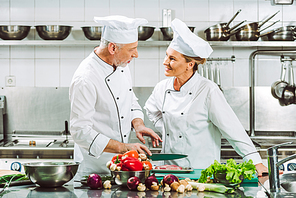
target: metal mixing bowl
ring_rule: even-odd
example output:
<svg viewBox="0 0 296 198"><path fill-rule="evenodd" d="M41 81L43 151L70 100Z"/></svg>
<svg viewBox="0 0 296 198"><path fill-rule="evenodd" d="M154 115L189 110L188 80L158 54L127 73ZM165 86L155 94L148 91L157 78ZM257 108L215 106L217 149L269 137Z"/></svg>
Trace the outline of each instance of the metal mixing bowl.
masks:
<svg viewBox="0 0 296 198"><path fill-rule="evenodd" d="M89 39L90 40L100 40L101 38L102 30L103 26L83 26L85 27L81 27L84 33L85 37Z"/></svg>
<svg viewBox="0 0 296 198"><path fill-rule="evenodd" d="M163 35L164 40L169 41L173 39L173 29L170 27L161 27L160 29ZM195 27L187 27L193 32L194 32Z"/></svg>
<svg viewBox="0 0 296 198"><path fill-rule="evenodd" d="M25 171L25 172L28 177L32 182L41 186L42 187L59 187L68 182L73 178L76 173L78 169L79 163L71 162L36 162L32 163L25 163L23 164Z"/></svg>
<svg viewBox="0 0 296 198"><path fill-rule="evenodd" d="M224 173L216 172L214 175L214 181L217 183L221 183L227 186L228 185L238 185L242 183L244 179L243 175L240 175L239 178L241 181L240 183L233 183L229 182L226 178L226 173Z"/></svg>
<svg viewBox="0 0 296 198"><path fill-rule="evenodd" d="M140 40L144 41L148 39L153 35L155 27L147 26L139 26L138 29L138 40Z"/></svg>
<svg viewBox="0 0 296 198"><path fill-rule="evenodd" d="M12 25L11 25L4 25L0 26L0 38L4 40L21 40L25 38L28 34L30 30L31 26Z"/></svg>
<svg viewBox="0 0 296 198"><path fill-rule="evenodd" d="M129 178L135 176L139 178L142 183L145 183L145 179L149 177L150 175L150 170L144 170L140 171L111 171L111 174L114 179L114 180L117 185L126 185Z"/></svg>
<svg viewBox="0 0 296 198"><path fill-rule="evenodd" d="M71 31L72 27L73 26L59 25L39 25L34 27L36 28L38 34L42 39L47 40L62 40L66 39L69 35Z"/></svg>

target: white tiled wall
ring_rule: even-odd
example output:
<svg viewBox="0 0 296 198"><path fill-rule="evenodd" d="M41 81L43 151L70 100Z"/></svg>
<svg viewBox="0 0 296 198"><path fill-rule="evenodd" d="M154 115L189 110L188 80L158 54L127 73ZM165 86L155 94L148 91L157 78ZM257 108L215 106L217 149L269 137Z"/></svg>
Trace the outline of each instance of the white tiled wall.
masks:
<svg viewBox="0 0 296 198"><path fill-rule="evenodd" d="M159 28L162 24L162 9L171 9L176 17L182 20L189 26L195 26L195 34L205 38L203 31L208 27L215 24L229 21L238 10L242 9L241 13L235 18L233 25L241 21L256 22L267 18L279 10L280 11L267 25L277 20L281 20L278 24L274 25L271 29L284 25L296 25L296 5L275 6L268 0L148 0L53 0L49 1L37 0L0 0L0 24L7 25L32 25L29 36L23 40L41 40L36 33L34 25L49 24L65 24L73 26L71 34L66 40L87 40L80 27L88 25L96 25L93 21L93 16L122 15L129 17L140 17L145 18L149 21L149 25L156 27L154 35L148 40L162 40L162 35ZM93 47L87 46L72 47L56 46L0 46L0 87L5 87L5 76L11 75L16 77L16 86L43 87L68 87L74 72L82 60L90 53ZM138 47L139 58L133 61L130 66L135 87L151 87L164 78L162 62L165 54L166 47ZM220 65L222 86L249 86L249 55L258 48L254 47L247 48L233 47L215 47L211 58L222 57L230 58L231 54L236 56L236 63L227 62ZM256 84L262 86L269 86L280 77L280 64L278 58L266 56L259 60L256 72Z"/></svg>

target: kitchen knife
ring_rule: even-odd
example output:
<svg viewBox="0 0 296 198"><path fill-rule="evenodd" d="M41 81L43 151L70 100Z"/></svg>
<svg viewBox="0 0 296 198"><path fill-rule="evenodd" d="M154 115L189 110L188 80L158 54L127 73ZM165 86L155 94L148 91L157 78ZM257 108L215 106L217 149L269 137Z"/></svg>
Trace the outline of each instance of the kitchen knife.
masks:
<svg viewBox="0 0 296 198"><path fill-rule="evenodd" d="M181 154L172 154L158 153L154 153L150 156L147 156L153 161L168 160L178 159L187 157L189 155Z"/></svg>

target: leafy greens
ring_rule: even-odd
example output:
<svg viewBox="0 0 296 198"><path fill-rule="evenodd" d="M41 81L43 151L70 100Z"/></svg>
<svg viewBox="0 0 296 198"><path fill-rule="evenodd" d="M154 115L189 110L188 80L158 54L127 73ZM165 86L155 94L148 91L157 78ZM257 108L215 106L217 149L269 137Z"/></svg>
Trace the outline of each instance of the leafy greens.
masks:
<svg viewBox="0 0 296 198"><path fill-rule="evenodd" d="M199 180L200 183L206 183L207 181L207 177L210 176L210 177L215 175L215 173L226 173L226 180L227 180L231 183L239 183L242 181L239 179L240 175L243 175L243 178L246 179L251 180L256 172L256 168L251 159L247 163L246 161L242 163L238 164L236 163L234 159L228 159L226 164L222 164L215 160L213 164L212 164L207 168L203 170L202 170L200 179Z"/></svg>

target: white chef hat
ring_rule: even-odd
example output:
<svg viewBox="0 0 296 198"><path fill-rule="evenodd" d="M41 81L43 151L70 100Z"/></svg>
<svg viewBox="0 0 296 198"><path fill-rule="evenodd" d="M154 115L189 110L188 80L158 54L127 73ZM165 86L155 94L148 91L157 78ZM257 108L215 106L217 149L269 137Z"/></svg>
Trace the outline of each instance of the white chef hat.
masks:
<svg viewBox="0 0 296 198"><path fill-rule="evenodd" d="M104 25L102 32L102 38L110 42L118 43L123 44L133 43L137 41L138 39L138 26L140 26L148 23L147 19L141 18L136 18L134 19L123 16L117 15L112 15L114 16L100 17L94 17L94 21L103 25Z"/></svg>
<svg viewBox="0 0 296 198"><path fill-rule="evenodd" d="M169 46L170 47L178 52L187 56L194 57L208 58L212 52L213 51L209 43L204 40L196 35L191 31L190 30L185 23L180 20L176 18L171 22L171 26L174 32L173 40L171 42Z"/></svg>

